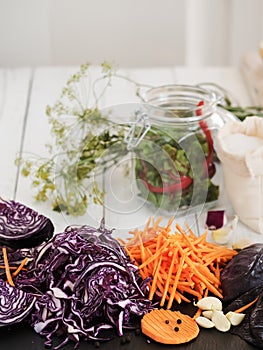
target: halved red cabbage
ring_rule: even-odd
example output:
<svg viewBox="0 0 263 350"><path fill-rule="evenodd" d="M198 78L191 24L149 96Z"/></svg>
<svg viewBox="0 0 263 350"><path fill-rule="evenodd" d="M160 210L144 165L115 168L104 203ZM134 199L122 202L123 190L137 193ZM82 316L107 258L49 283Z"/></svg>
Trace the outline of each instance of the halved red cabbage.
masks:
<svg viewBox="0 0 263 350"><path fill-rule="evenodd" d="M32 209L18 202L12 200L10 201L3 200L0 196L0 244L16 249L27 247L33 247L53 237L54 227L51 220Z"/></svg>
<svg viewBox="0 0 263 350"><path fill-rule="evenodd" d="M256 243L242 249L236 256L234 256L222 271L220 276L221 282L224 298L224 303L229 303L243 294L256 287L263 287L263 243Z"/></svg>
<svg viewBox="0 0 263 350"><path fill-rule="evenodd" d="M102 222L101 227L96 229L89 226L69 227L62 233L56 235L36 252L36 256L27 270L22 272L16 280L16 284L22 289L39 295L35 304L31 322L36 332L46 337L46 346L52 346L52 339L54 335L64 336L63 342L53 349L58 349L71 340L78 344L81 339L92 340L108 340L99 334L100 330L112 328L116 330L119 335L123 335L123 329L133 327L133 317L142 316L152 308L151 302L146 298L148 280L142 280L137 268L132 262L116 239L112 238L111 231L107 230Z"/></svg>
<svg viewBox="0 0 263 350"><path fill-rule="evenodd" d="M0 280L0 327L14 324L20 322L26 318L31 311L34 305L36 298L28 293L25 292L17 288L13 287L1 279Z"/></svg>

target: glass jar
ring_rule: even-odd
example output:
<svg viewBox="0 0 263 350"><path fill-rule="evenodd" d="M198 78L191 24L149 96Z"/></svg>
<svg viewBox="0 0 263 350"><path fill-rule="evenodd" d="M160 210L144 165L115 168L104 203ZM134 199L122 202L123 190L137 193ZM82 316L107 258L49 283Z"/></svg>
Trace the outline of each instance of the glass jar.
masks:
<svg viewBox="0 0 263 350"><path fill-rule="evenodd" d="M221 99L216 92L198 86L184 85L168 85L150 89L143 96L145 104L126 140L128 144L128 148L133 150L135 154L135 175L140 198L147 201L150 205L165 211L179 214L200 206L212 207L216 204L220 193L220 179L221 175L218 170L216 152L215 137L217 130L229 120L236 120L236 117L219 106Z"/></svg>

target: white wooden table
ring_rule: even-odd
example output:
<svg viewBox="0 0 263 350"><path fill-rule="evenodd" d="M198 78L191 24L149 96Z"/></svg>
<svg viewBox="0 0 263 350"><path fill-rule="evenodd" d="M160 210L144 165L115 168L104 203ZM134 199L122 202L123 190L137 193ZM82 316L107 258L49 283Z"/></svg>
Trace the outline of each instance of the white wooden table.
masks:
<svg viewBox="0 0 263 350"><path fill-rule="evenodd" d="M143 226L151 213L146 210L142 210L134 214L126 215L125 210L121 213L114 212L110 209L91 205L87 215L77 218L71 217L52 211L50 202L41 203L34 201L33 193L29 179L22 177L14 163L15 159L20 153L25 154L32 152L41 156L47 155L45 144L51 139L47 117L45 113L46 105L53 104L60 94L61 90L71 73L77 71L79 67L40 67L36 69L25 68L21 69L0 69L0 157L1 161L0 182L0 196L6 199L14 199L31 207L49 217L54 223L56 232L61 232L69 224L88 224L98 226L102 216L106 215L106 223L108 227L119 228L121 234L138 226ZM174 83L191 84L210 82L216 83L233 93L242 105L247 105L251 102L249 92L238 68L230 67L216 67L196 68L174 67L157 68L125 69L120 72L139 82L155 86ZM105 99L105 106L118 103L131 102L131 96L135 96L127 82L121 81ZM242 238L248 238L253 242L263 242L263 236L252 231L240 223L233 236L233 241ZM200 214L197 230L201 231L205 229L203 224L205 212ZM186 218L191 221L195 220L197 216ZM96 75L96 68L93 69Z"/></svg>

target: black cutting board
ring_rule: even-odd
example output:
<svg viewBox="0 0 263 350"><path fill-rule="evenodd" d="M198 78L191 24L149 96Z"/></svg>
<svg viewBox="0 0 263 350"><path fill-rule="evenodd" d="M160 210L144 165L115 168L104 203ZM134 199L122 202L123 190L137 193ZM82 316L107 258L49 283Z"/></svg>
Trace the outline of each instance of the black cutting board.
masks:
<svg viewBox="0 0 263 350"><path fill-rule="evenodd" d="M99 349L108 350L172 350L224 350L225 348L228 350L247 350L258 349L244 341L237 336L233 335L229 332L225 333L220 332L215 329L201 329L198 337L193 341L179 345L162 345L151 340L142 334L138 335L133 331L126 332L125 334L130 336L130 343L122 344L121 338L117 336L111 341L99 344ZM44 340L42 337L35 333L33 329L26 325L20 325L12 327L4 327L0 329L0 350L47 350L44 344ZM80 345L79 350L85 350L96 349L94 343L83 342ZM74 344L72 343L63 347L63 350L74 350ZM54 345L58 344L55 340Z"/></svg>

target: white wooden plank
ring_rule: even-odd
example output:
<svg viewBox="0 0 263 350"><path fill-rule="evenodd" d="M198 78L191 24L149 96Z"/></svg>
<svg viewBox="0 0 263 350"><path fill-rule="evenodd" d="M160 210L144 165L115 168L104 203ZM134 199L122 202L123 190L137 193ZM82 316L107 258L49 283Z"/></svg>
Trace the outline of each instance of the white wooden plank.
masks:
<svg viewBox="0 0 263 350"><path fill-rule="evenodd" d="M15 190L17 174L17 167L14 162L19 155L22 135L23 131L23 126L27 105L27 101L30 84L31 70L29 69L8 69L4 70L0 70L0 157L1 161L0 182L0 196L7 199L13 199L15 194Z"/></svg>
<svg viewBox="0 0 263 350"><path fill-rule="evenodd" d="M130 74L130 77L139 83L149 85L149 87L151 87L165 85L174 83L173 72L173 68L171 67L154 67L152 68L143 68L131 69L129 70Z"/></svg>
<svg viewBox="0 0 263 350"><path fill-rule="evenodd" d="M192 84L209 83L213 83L217 84L225 89L243 106L251 104L250 95L239 68L237 67L176 67L174 70L174 74L175 82L179 84Z"/></svg>

